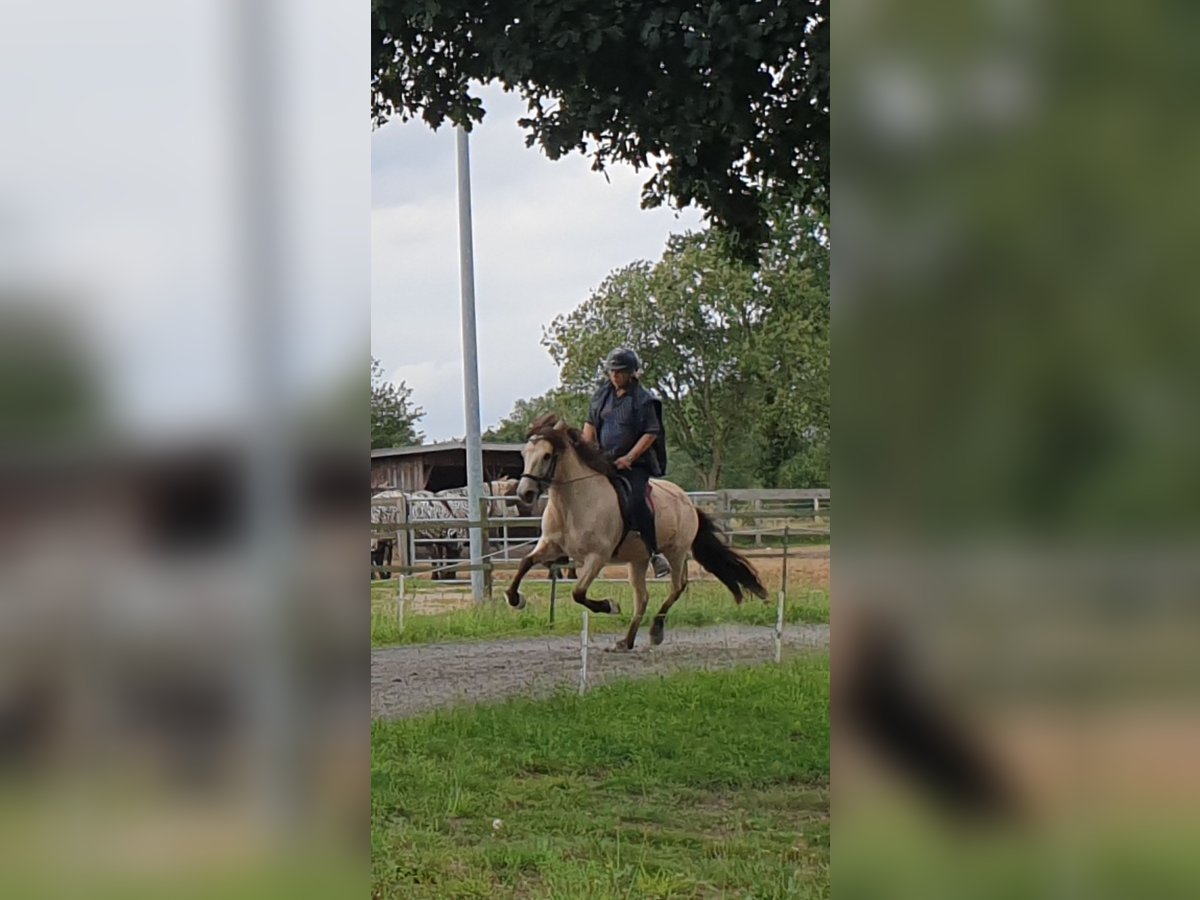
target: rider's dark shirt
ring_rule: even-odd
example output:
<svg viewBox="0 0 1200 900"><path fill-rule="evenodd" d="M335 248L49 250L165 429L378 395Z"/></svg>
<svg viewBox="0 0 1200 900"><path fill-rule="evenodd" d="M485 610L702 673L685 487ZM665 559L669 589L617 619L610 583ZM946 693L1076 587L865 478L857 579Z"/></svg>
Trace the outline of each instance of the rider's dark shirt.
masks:
<svg viewBox="0 0 1200 900"><path fill-rule="evenodd" d="M609 384L606 391L603 387L594 398L588 420L596 430L598 442L609 459L615 459L628 453L644 434L661 435L662 430L657 403L651 394L638 386L634 386L619 398L615 389ZM635 466L647 468L652 474L660 474L659 455L652 450L644 453L636 461Z"/></svg>

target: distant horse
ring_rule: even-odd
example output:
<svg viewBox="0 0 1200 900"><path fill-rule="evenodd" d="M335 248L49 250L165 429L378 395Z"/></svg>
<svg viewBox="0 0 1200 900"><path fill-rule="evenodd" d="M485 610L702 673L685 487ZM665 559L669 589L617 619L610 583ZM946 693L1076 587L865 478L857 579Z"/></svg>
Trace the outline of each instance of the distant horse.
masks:
<svg viewBox="0 0 1200 900"><path fill-rule="evenodd" d="M483 483L483 495L488 501L487 514L489 519L496 518L514 517L514 514L527 515L533 509L530 505L521 503L516 497L518 478L504 478ZM455 518L474 519L468 504L468 487L462 486L439 491L434 496L447 502ZM507 502L504 497L515 497L516 506Z"/></svg>
<svg viewBox="0 0 1200 900"><path fill-rule="evenodd" d="M387 568L377 571L376 567L388 567L392 566L395 543L395 538L386 537L376 538L372 536L370 549L371 565L371 580L385 580L391 578L391 573Z"/></svg>
<svg viewBox="0 0 1200 900"><path fill-rule="evenodd" d="M436 564L433 578L439 580L453 577L453 573L446 570L443 565L447 560L460 558L468 530L455 526L443 527L413 528L413 537L422 541L420 547L426 548ZM457 518L448 502L429 491L419 491L408 493L393 490L379 493L372 499L399 501L405 505L408 523L429 522ZM395 540L389 537L380 537L372 542L372 562L376 565L390 565ZM399 521L399 507L372 504L371 519L374 525L384 525Z"/></svg>
<svg viewBox="0 0 1200 900"><path fill-rule="evenodd" d="M650 555L641 539L630 533L623 519L618 491L619 473L595 445L583 441L580 432L552 413L532 424L522 453L525 467L516 493L525 503L533 502L541 488L548 488L549 501L542 519L542 535L535 549L524 558L505 595L512 607L523 608L526 602L518 587L529 569L566 555L579 562L579 576L573 590L573 600L595 613L620 613L615 601L588 598L587 591L604 566L613 561L629 563L629 578L636 595L636 609L626 636L618 641L614 650L632 650L649 600L645 578ZM689 550L697 562L725 585L740 605L744 589L764 600L768 595L750 561L724 544L712 520L694 506L684 490L665 480L651 479L650 488L659 551L667 557L672 569L670 594L655 615L650 633L652 644L662 643L666 615L688 584L687 561Z"/></svg>
<svg viewBox="0 0 1200 900"><path fill-rule="evenodd" d="M473 520L469 506L466 487L457 487L437 492L423 491L410 492L386 491L376 495L375 499L401 500L406 504L409 523L428 522L450 519ZM447 567L448 561L462 559L468 540L469 530L459 526L414 528L414 536L435 561L434 580L454 579L456 573ZM513 477L484 483L484 494L488 499L488 517L492 519L529 515L532 507L517 500L515 505L501 498L515 497L518 480ZM377 566L391 566L395 542L391 537L373 538L371 547L372 565ZM397 509L386 505L372 505L372 522L378 525L399 521ZM389 573L383 572L378 577L388 577Z"/></svg>

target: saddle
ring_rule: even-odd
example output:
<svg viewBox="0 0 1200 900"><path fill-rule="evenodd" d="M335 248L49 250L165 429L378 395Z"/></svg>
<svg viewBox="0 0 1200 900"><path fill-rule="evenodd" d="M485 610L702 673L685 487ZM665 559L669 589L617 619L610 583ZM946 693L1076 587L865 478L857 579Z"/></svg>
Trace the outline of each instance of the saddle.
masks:
<svg viewBox="0 0 1200 900"><path fill-rule="evenodd" d="M621 513L623 528L622 538L618 543L618 547L630 531L636 531L638 523L632 519L633 503L633 488L628 479L619 473L611 480L617 491L619 506ZM652 515L654 511L651 486L648 480L646 487L646 501Z"/></svg>

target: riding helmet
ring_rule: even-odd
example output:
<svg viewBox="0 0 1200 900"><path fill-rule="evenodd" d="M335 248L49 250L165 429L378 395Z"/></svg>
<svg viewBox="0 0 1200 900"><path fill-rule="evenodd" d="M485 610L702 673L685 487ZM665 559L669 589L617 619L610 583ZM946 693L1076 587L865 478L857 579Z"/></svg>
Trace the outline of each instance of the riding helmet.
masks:
<svg viewBox="0 0 1200 900"><path fill-rule="evenodd" d="M641 364L637 355L632 349L624 348L613 349L606 359L605 367L608 372L623 371L638 372L641 368Z"/></svg>

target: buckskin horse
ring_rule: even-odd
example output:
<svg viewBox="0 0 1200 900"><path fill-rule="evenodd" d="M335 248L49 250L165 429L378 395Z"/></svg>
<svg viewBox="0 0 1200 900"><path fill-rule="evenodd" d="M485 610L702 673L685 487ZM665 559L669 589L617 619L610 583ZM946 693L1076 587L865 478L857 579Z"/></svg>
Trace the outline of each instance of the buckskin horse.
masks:
<svg viewBox="0 0 1200 900"><path fill-rule="evenodd" d="M626 636L618 640L614 650L632 650L649 598L645 579L650 555L640 537L628 530L620 492L628 486L597 446L583 441L580 432L552 413L532 423L523 452L524 469L516 491L521 502L533 503L541 489L548 489L548 503L542 518L541 537L534 549L524 558L505 594L510 605L519 609L526 605L519 584L529 569L567 555L579 564L572 599L594 613L620 613L615 601L589 598L586 591L604 567L612 562L627 562L637 605ZM688 585L687 558L689 551L697 563L723 583L740 605L744 589L763 600L768 595L750 561L724 544L713 521L694 505L681 487L662 479L651 479L649 486L659 551L665 555L672 568L670 593L654 617L650 632L652 645L662 643L666 615Z"/></svg>

